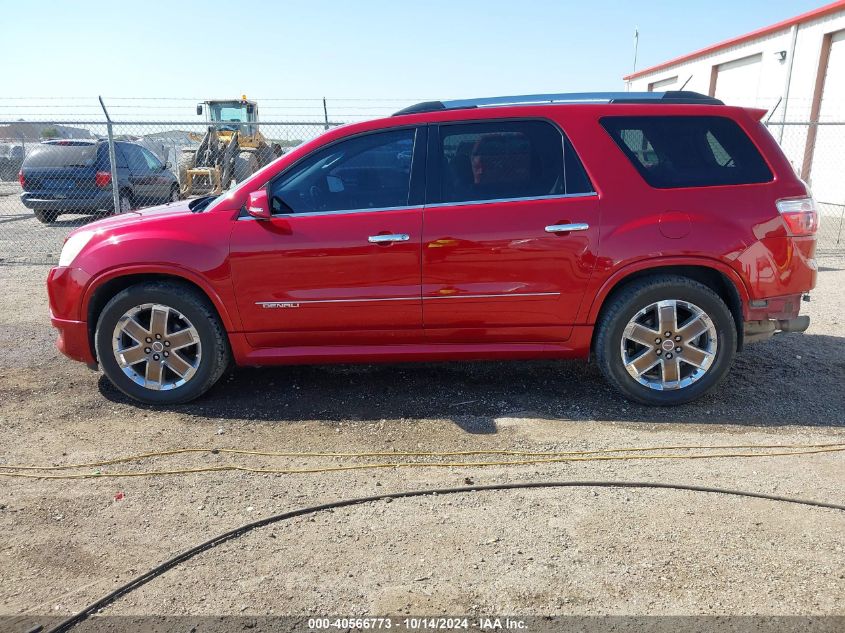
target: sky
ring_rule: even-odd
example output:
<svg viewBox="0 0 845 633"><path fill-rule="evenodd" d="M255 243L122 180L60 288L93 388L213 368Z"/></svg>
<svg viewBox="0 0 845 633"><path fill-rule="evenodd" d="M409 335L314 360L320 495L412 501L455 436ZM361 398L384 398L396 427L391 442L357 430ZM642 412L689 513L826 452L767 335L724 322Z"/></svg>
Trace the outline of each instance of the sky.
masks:
<svg viewBox="0 0 845 633"><path fill-rule="evenodd" d="M120 98L145 97L197 99L246 96L262 100L328 99L334 112L364 115L383 106L381 100L412 102L419 100L549 92L624 90L622 77L633 69L633 31L639 29L638 69L816 8L825 2L802 0L621 1L437 0L411 2L397 0L238 2L234 0L111 2L92 0L7 0L0 5L5 24L0 118L6 118L32 103L32 97L60 97L52 107L75 102L81 115L96 94L112 98L111 103L135 103ZM286 114L317 105L281 100L271 107ZM193 104L177 105L192 116Z"/></svg>

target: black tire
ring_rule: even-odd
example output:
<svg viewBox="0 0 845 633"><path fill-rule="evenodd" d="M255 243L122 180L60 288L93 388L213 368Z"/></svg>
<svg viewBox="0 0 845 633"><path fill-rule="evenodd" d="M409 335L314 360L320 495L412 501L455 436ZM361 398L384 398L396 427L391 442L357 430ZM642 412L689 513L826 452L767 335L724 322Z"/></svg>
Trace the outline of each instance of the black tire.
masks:
<svg viewBox="0 0 845 633"><path fill-rule="evenodd" d="M36 219L40 222L44 224L50 224L56 221L60 214L60 212L56 210L34 210L34 215Z"/></svg>
<svg viewBox="0 0 845 633"><path fill-rule="evenodd" d="M99 315L95 336L95 344L98 360L105 374L115 387L130 397L141 402L156 405L168 405L184 403L199 397L214 385L229 365L231 354L225 330L213 306L205 296L190 286L177 282L157 281L138 284L121 291L110 300ZM196 371L190 379L180 386L160 391L149 389L135 382L120 368L112 347L113 335L119 319L129 311L138 306L150 303L163 305L176 310L192 324L198 333L202 351Z"/></svg>
<svg viewBox="0 0 845 633"><path fill-rule="evenodd" d="M594 350L598 366L608 382L629 399L642 404L654 406L672 406L690 402L703 396L715 388L728 372L737 348L737 335L735 321L728 307L718 294L704 284L685 277L674 275L655 275L635 281L608 298L609 303L602 313L596 327ZM687 302L701 309L709 318L715 329L718 344L710 365L702 376L690 384L681 388L660 391L642 384L627 371L622 355L623 336L627 325L642 309L664 299ZM688 372L692 367L684 365Z"/></svg>
<svg viewBox="0 0 845 633"><path fill-rule="evenodd" d="M239 184L248 178L259 169L258 157L252 152L242 152L235 158L234 169L234 180Z"/></svg>
<svg viewBox="0 0 845 633"><path fill-rule="evenodd" d="M181 197L179 185L174 183L171 187L171 189L169 197L168 202L175 202L180 201Z"/></svg>
<svg viewBox="0 0 845 633"><path fill-rule="evenodd" d="M133 197L128 190L121 190L119 194L119 205L120 205L118 209L113 209L114 213L117 214L128 213L134 207L133 201Z"/></svg>

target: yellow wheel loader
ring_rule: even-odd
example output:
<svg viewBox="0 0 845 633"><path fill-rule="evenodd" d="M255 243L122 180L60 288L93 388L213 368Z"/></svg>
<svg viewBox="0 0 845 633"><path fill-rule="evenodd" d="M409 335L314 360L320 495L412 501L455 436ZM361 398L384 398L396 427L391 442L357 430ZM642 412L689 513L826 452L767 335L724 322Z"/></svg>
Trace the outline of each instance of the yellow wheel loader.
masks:
<svg viewBox="0 0 845 633"><path fill-rule="evenodd" d="M189 138L200 143L198 149L184 149L179 162L179 180L183 197L200 194L211 194L218 195L230 187L233 181L241 182L282 154L279 145L271 147L267 140L259 131L257 104L244 96L239 100L210 100L197 104L197 115L205 115L209 124L205 135L191 134Z"/></svg>

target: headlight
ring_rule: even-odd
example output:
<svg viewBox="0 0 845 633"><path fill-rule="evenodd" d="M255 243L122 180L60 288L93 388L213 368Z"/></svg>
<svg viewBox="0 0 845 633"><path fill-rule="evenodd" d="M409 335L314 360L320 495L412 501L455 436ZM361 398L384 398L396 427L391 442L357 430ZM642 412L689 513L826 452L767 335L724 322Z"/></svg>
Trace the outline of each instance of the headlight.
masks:
<svg viewBox="0 0 845 633"><path fill-rule="evenodd" d="M68 238L63 247L58 262L58 266L70 266L81 251L87 244L94 235L94 231L81 231Z"/></svg>

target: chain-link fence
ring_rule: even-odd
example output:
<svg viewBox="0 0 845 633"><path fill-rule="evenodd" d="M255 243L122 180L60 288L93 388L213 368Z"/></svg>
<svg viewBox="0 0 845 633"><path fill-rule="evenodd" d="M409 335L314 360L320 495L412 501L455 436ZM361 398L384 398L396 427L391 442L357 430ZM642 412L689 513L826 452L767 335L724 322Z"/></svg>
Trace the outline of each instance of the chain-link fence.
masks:
<svg viewBox="0 0 845 633"><path fill-rule="evenodd" d="M27 122L0 122L0 241L0 262L56 263L65 237L74 228L114 213L128 211L226 190L291 148L317 136L338 122L291 121L263 123L253 125L234 122L209 123L192 121L153 122L51 121Z"/></svg>
<svg viewBox="0 0 845 633"><path fill-rule="evenodd" d="M0 121L0 262L56 263L65 236L75 227L114 213L152 206L174 200L227 189L285 151L324 132L329 127L341 123L310 112L303 120L250 122L225 120L212 123L197 121L116 121L111 124L104 119L76 120ZM770 129L801 176L810 183L822 213L817 247L820 258L845 255L845 122L771 122ZM231 142L237 131L238 143Z"/></svg>
<svg viewBox="0 0 845 633"><path fill-rule="evenodd" d="M820 216L817 249L820 258L833 255L845 255L845 122L831 121L781 123L772 121L768 125L771 133L779 143L798 174L808 183L818 204Z"/></svg>

